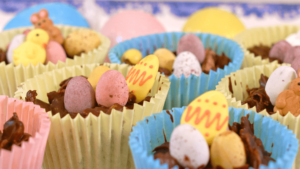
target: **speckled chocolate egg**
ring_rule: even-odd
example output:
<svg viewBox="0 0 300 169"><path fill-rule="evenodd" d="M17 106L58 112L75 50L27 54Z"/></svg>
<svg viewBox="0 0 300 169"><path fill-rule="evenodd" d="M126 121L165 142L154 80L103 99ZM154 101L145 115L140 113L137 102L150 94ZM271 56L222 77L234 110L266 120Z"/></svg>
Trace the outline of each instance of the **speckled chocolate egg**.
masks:
<svg viewBox="0 0 300 169"><path fill-rule="evenodd" d="M202 72L202 69L194 54L186 51L179 54L176 58L173 65L173 70L174 70L173 74L177 77L180 78L182 74L183 75L186 77L188 77L192 74L197 75L195 76L200 76Z"/></svg>
<svg viewBox="0 0 300 169"><path fill-rule="evenodd" d="M95 107L95 93L91 85L86 78L85 78L81 76L77 76L77 77L72 78L68 84L66 90L65 89L64 102L65 108L70 112L77 112L79 113L88 108L92 108Z"/></svg>
<svg viewBox="0 0 300 169"><path fill-rule="evenodd" d="M246 164L247 157L246 156L244 145L241 139L235 132L231 131L224 131L215 137L211 146L211 154L210 152L212 166L215 167L219 166L222 168L230 169L234 168L238 168Z"/></svg>
<svg viewBox="0 0 300 169"><path fill-rule="evenodd" d="M200 63L202 63L204 61L205 57L205 49L203 44L199 37L198 37L194 34L187 34L183 36L182 36L178 43L177 51L177 55L181 53L181 52L188 51L194 54Z"/></svg>
<svg viewBox="0 0 300 169"><path fill-rule="evenodd" d="M285 64L286 63L288 63L292 64L295 58L296 60L297 56L298 58L300 54L300 46L296 46L291 48L286 52L286 55L284 59Z"/></svg>
<svg viewBox="0 0 300 169"><path fill-rule="evenodd" d="M67 57L65 52L63 48L58 42L54 41L49 41L46 48L46 63L51 62L55 64L59 61L65 62Z"/></svg>
<svg viewBox="0 0 300 169"><path fill-rule="evenodd" d="M207 143L205 139L201 133L195 128L192 125L188 124L181 124L174 129L171 135L170 142L170 152L171 156L177 160L182 166L195 169L201 167L203 167L207 165L209 160L209 148Z"/></svg>
<svg viewBox="0 0 300 169"><path fill-rule="evenodd" d="M115 70L108 70L100 78L96 87L96 99L98 104L107 107L109 107L116 103L122 105L120 106L125 106L128 100L129 94L129 89L127 85L127 83L123 75L119 72Z"/></svg>
<svg viewBox="0 0 300 169"><path fill-rule="evenodd" d="M286 54L288 50L289 50L293 47L287 42L288 41L282 40L278 42L273 45L269 53L270 57L279 59L283 61Z"/></svg>

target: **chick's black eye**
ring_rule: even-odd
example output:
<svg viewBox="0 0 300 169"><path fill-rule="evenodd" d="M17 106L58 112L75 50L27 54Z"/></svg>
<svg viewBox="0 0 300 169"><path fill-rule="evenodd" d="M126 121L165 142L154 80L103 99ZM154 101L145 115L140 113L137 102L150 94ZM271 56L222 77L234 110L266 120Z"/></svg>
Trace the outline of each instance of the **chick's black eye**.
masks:
<svg viewBox="0 0 300 169"><path fill-rule="evenodd" d="M300 85L300 82L297 84Z"/></svg>
<svg viewBox="0 0 300 169"><path fill-rule="evenodd" d="M36 34L36 36L39 36L39 34Z"/></svg>

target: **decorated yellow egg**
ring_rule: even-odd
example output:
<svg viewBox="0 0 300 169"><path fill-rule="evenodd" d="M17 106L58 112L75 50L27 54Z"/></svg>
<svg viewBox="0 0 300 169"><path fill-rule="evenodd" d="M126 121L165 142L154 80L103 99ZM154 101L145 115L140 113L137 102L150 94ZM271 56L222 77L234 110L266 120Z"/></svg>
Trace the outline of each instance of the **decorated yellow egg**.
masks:
<svg viewBox="0 0 300 169"><path fill-rule="evenodd" d="M152 87L155 81L157 73L158 73L159 63L158 58L154 55L148 55L134 66L129 72L126 78L130 93L132 91L136 98L136 103L143 101L148 94Z"/></svg>
<svg viewBox="0 0 300 169"><path fill-rule="evenodd" d="M138 63L142 58L142 54L139 50L135 49L131 49L127 50L123 55L122 58L122 62L126 62L125 63L129 61L129 62L134 65ZM128 61L126 61L127 59Z"/></svg>
<svg viewBox="0 0 300 169"><path fill-rule="evenodd" d="M229 113L228 108L227 101L225 97L221 92L215 91L209 91L200 96L190 103L185 110L181 118L181 124L189 124L193 126L199 130L202 134L210 146L215 136L219 133L223 131L227 130L229 118Z"/></svg>
<svg viewBox="0 0 300 169"><path fill-rule="evenodd" d="M88 78L88 80L94 89L94 91L96 87L99 80L103 73L104 73L109 70L111 69L105 66L99 66L95 68L92 72Z"/></svg>

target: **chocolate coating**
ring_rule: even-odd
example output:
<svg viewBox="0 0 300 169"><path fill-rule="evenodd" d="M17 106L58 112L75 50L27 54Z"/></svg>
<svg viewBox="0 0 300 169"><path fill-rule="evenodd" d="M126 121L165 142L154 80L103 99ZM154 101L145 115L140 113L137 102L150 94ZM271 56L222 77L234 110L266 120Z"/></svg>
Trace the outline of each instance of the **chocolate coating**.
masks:
<svg viewBox="0 0 300 169"><path fill-rule="evenodd" d="M72 77L61 82L60 85L61 88L57 91L59 92L54 91L47 93L49 104L37 99L36 98L37 94L35 90L33 91L28 90L25 100L28 102L32 102L37 105L39 105L43 108L44 108L48 111L52 111L52 115L59 113L61 117L62 118L67 115L69 114L73 120L79 113L82 117L86 117L91 113L95 115L95 116L99 116L101 111L102 111L107 114L111 114L112 110L114 109L122 112L124 108L129 109L133 109L136 99L132 92L129 93L128 100L125 106L122 106L118 104L114 104L110 107L106 107L102 105L96 105L95 107L86 109L81 112L71 112L67 111L64 105L64 98L65 90L69 82L72 78ZM144 101L146 101L150 102L151 96L147 96L142 102L136 104L143 105Z"/></svg>
<svg viewBox="0 0 300 169"><path fill-rule="evenodd" d="M277 62L279 63L283 63L283 60L277 59L279 58L270 57L269 55L271 48L271 47L265 45L259 44L261 45L256 45L252 47L248 48L248 50L256 56L261 56L263 60L264 59L269 59L270 63L271 62L275 60L279 61Z"/></svg>
<svg viewBox="0 0 300 169"><path fill-rule="evenodd" d="M21 146L22 142L24 141L28 141L31 135L27 133L24 133L24 126L23 122L19 120L18 115L15 113L13 113L13 115L4 125L3 134L0 130L0 148L6 149L7 150L11 150L13 145L16 145Z"/></svg>
<svg viewBox="0 0 300 169"><path fill-rule="evenodd" d="M225 66L229 64L230 61L231 63L231 59L228 57L223 53L220 55L216 54L213 50L209 49L206 49L206 55L204 60L201 66L204 73L209 74L209 71L212 70L217 71L218 68L224 69Z"/></svg>
<svg viewBox="0 0 300 169"><path fill-rule="evenodd" d="M261 77L259 81L260 87L258 88L247 89L248 97L245 101L242 102L242 104L248 104L250 109L251 108L255 106L256 106L256 111L259 112L265 109L266 109L269 114L274 114L273 110L274 108L274 107L271 102L270 99L265 90L265 86L267 82L268 78L262 74L261 73Z"/></svg>
<svg viewBox="0 0 300 169"><path fill-rule="evenodd" d="M4 50L0 49L0 63L4 61L7 65L8 63L6 56L6 52Z"/></svg>

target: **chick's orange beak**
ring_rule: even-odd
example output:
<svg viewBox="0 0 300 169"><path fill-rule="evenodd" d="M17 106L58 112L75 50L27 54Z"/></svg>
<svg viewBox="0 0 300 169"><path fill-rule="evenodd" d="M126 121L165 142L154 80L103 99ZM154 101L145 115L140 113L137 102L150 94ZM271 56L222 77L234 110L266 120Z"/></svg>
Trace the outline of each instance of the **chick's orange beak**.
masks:
<svg viewBox="0 0 300 169"><path fill-rule="evenodd" d="M47 44L43 44L43 48L46 49Z"/></svg>

